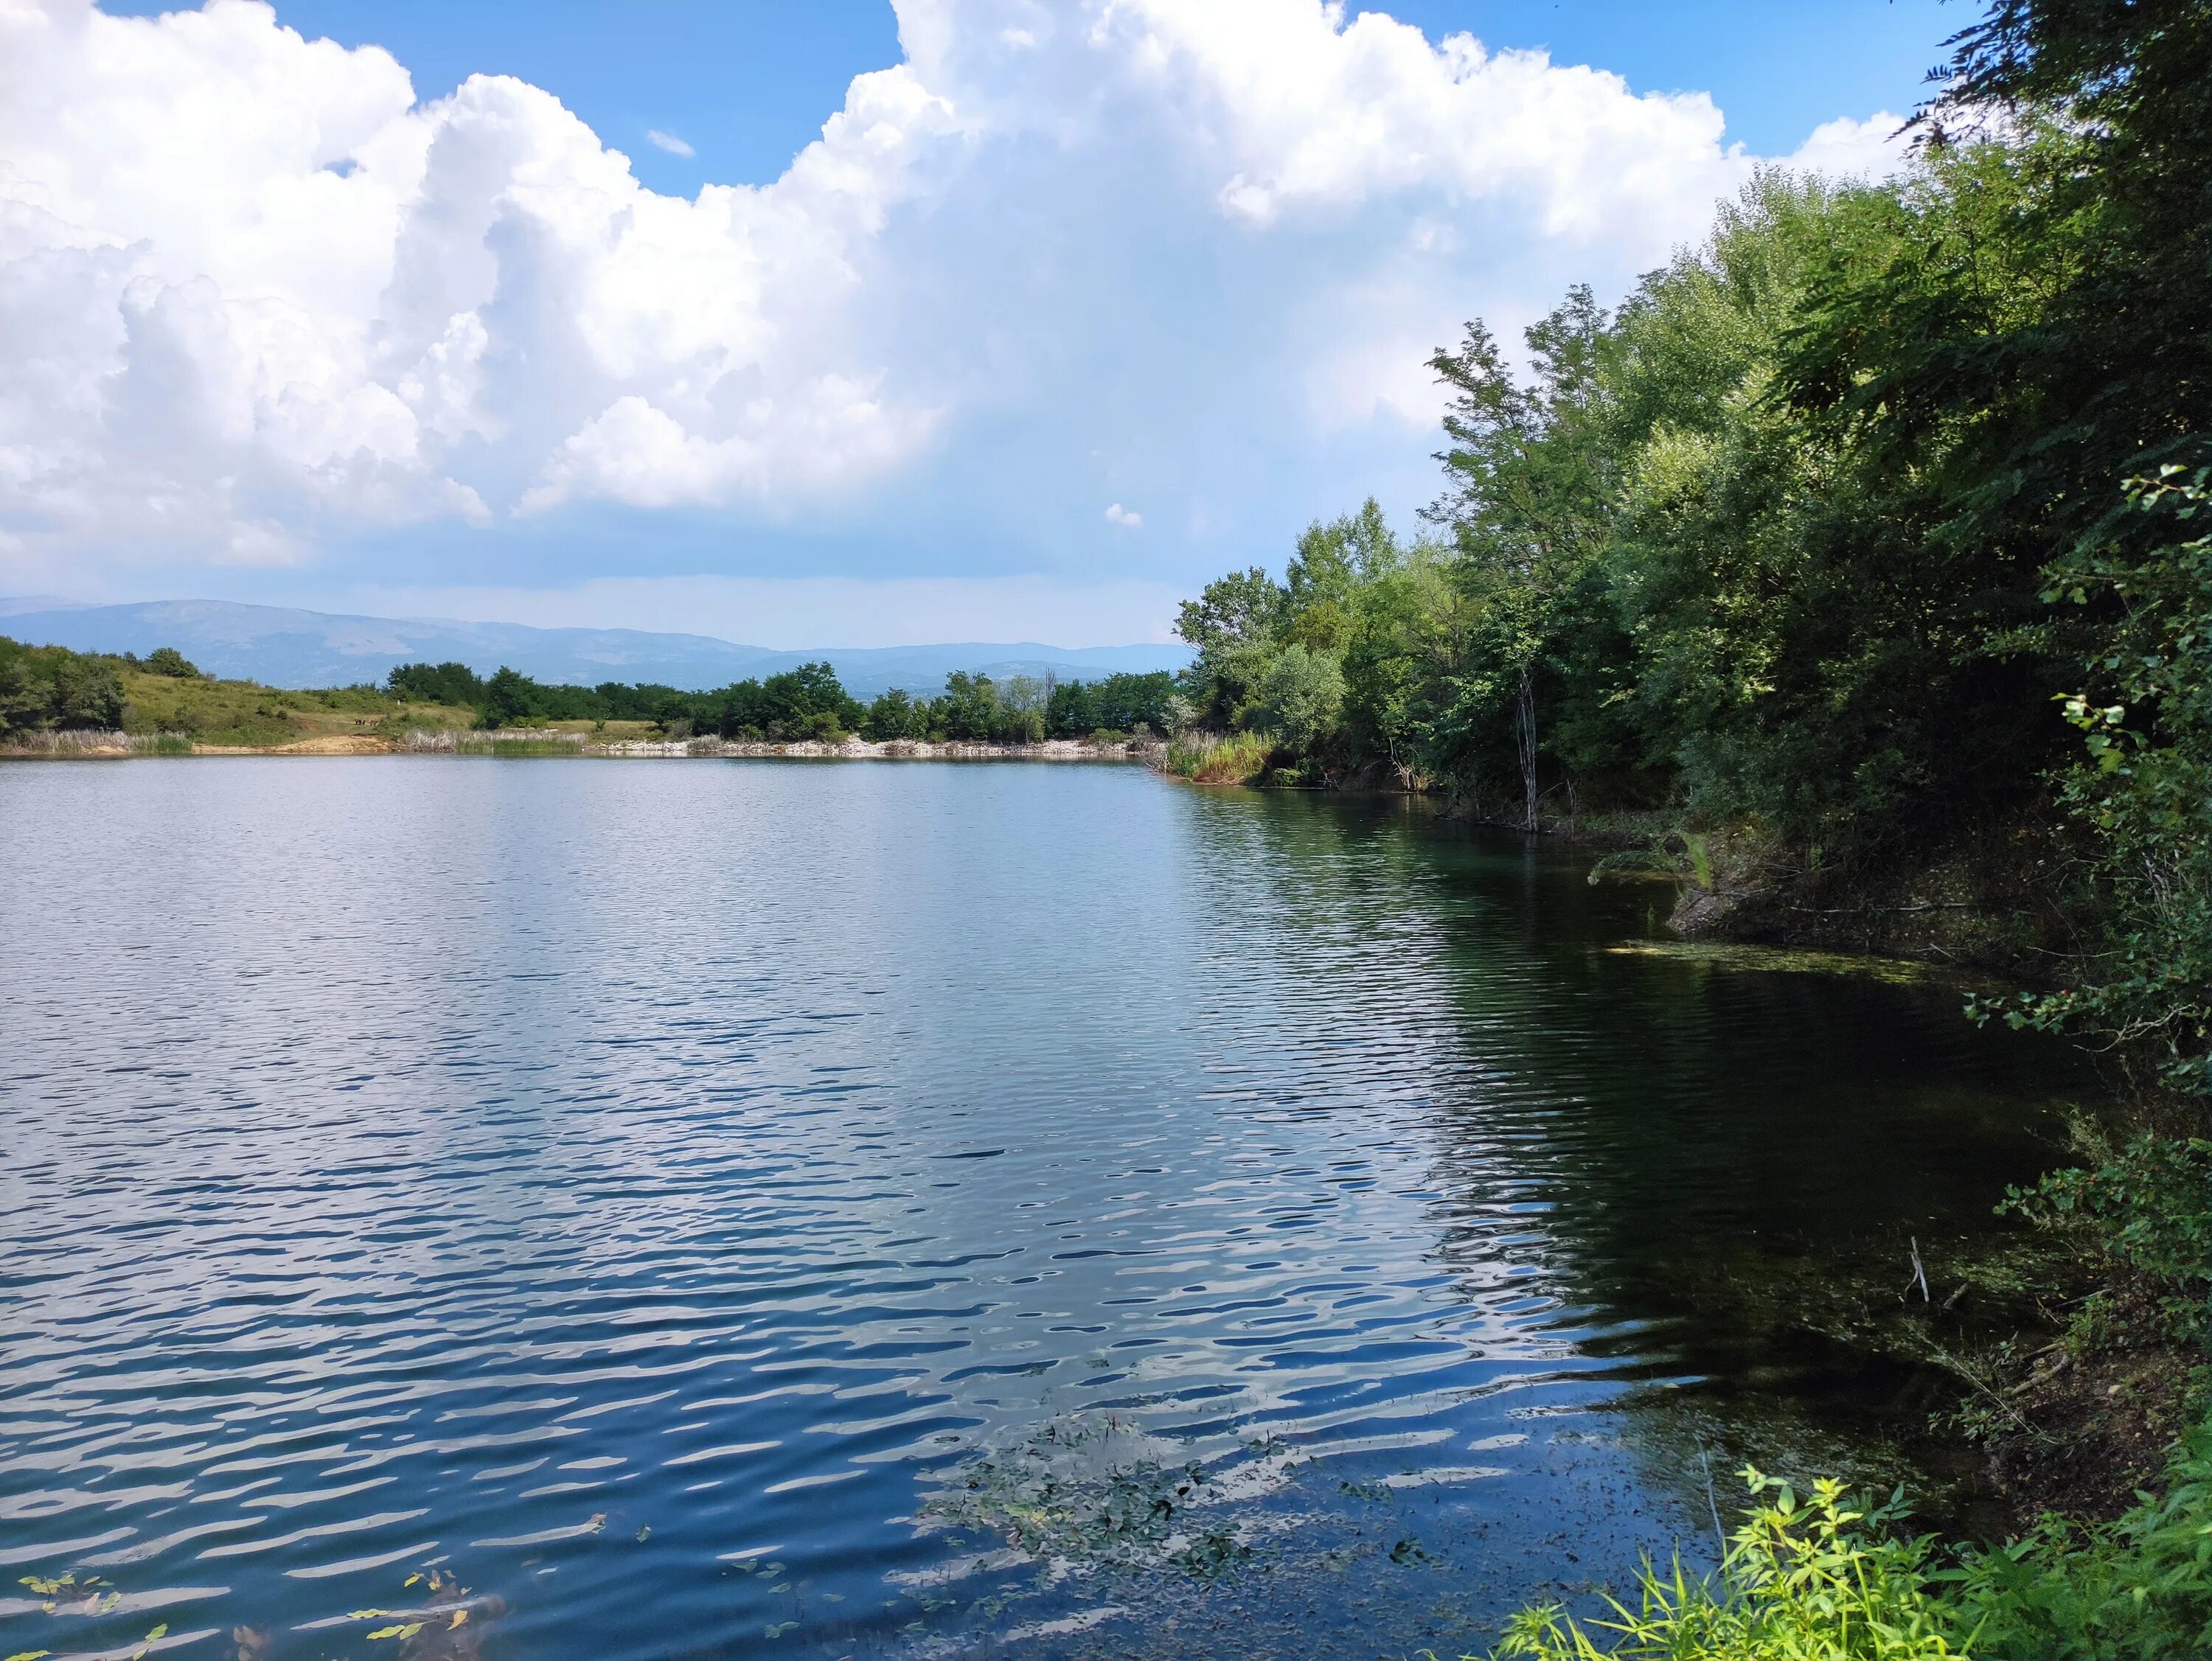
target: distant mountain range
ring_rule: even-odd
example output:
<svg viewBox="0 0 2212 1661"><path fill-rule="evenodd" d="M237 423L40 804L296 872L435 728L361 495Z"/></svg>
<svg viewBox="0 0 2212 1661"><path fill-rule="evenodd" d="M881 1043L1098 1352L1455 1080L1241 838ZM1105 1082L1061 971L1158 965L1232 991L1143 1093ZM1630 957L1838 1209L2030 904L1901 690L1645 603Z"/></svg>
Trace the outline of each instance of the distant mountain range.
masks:
<svg viewBox="0 0 2212 1661"><path fill-rule="evenodd" d="M319 687L379 681L401 663L459 661L485 675L505 664L549 683L645 682L696 690L770 675L806 662L828 659L852 694L866 700L893 688L933 694L953 670L1093 680L1115 672L1182 669L1190 659L1187 648L1163 644L1066 649L1036 643L956 643L897 647L774 651L704 636L618 629L552 628L448 620L380 618L210 601L171 601L118 605L85 605L48 596L0 599L0 633L32 644L59 645L80 651L143 653L173 646L207 674L282 687Z"/></svg>

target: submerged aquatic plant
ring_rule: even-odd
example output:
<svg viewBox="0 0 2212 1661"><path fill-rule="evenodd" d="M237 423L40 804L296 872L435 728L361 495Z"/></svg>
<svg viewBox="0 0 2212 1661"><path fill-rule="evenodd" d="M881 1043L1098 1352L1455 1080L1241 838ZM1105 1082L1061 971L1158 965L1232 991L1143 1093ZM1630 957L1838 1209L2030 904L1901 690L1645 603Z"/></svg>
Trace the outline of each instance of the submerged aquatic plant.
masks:
<svg viewBox="0 0 2212 1661"><path fill-rule="evenodd" d="M923 1514L939 1526L988 1531L1027 1556L1090 1567L1149 1567L1170 1565L1204 1579L1220 1573L1249 1555L1231 1528L1192 1528L1187 1514L1218 1479L1199 1459L1177 1463L1159 1458L1156 1443L1110 1414L1105 1419L1054 1421L1012 1448L983 1458L964 1469L959 1485L931 1499Z"/></svg>
<svg viewBox="0 0 2212 1661"><path fill-rule="evenodd" d="M361 1622L381 1622L365 1633L366 1639L378 1643L396 1642L401 1661L477 1661L489 1622L507 1613L505 1602L495 1595L475 1597L450 1571L433 1566L410 1574L401 1588L420 1597L421 1603L395 1609L371 1609L351 1611L350 1618Z"/></svg>
<svg viewBox="0 0 2212 1661"><path fill-rule="evenodd" d="M1759 973L1833 974L1895 985L1968 984L1957 972L1909 960L1826 950L1699 940L1629 940L1602 948L1607 955L1662 959L1724 970Z"/></svg>
<svg viewBox="0 0 2212 1661"><path fill-rule="evenodd" d="M57 1577L22 1576L17 1581L37 1598L41 1613L53 1617L101 1620L117 1612L124 1599L121 1592L99 1575L80 1576L72 1571ZM124 1651L108 1653L127 1655L131 1661L142 1661L169 1632L167 1622L152 1627L135 1645ZM55 1652L41 1647L9 1655L5 1661L37 1661Z"/></svg>

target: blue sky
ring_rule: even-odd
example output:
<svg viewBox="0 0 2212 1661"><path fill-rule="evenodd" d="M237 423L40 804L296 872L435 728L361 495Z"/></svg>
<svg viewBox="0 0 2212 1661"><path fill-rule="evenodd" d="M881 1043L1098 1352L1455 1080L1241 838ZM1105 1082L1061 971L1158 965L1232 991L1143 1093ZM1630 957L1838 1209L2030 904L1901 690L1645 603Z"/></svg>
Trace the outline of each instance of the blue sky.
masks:
<svg viewBox="0 0 2212 1661"><path fill-rule="evenodd" d="M291 0L276 7L283 21L305 34L387 47L412 73L418 95L441 97L475 72L513 75L550 90L635 163L641 181L656 191L689 195L707 181L763 183L776 177L841 103L852 76L900 61L897 21L889 0ZM1706 90L1728 116L1728 136L1766 155L1793 150L1819 117L1909 107L1945 39L1975 14L1953 0L1402 0L1372 8L1419 26L1433 39L1464 30L1494 45L1547 48L1557 60L1611 68L1641 91ZM646 136L655 130L683 138L696 151L690 159L661 152ZM118 15L153 15L174 7L139 0L104 7Z"/></svg>
<svg viewBox="0 0 2212 1661"><path fill-rule="evenodd" d="M0 82L0 196L17 192L31 231L0 250L0 336L40 342L0 397L0 589L126 599L197 594L353 609L692 628L775 646L1041 637L1074 646L1158 635L1178 594L1232 564L1279 563L1298 525L1376 493L1401 520L1429 494L1435 403L1420 359L1473 314L1515 330L1577 279L1613 297L1701 226L1759 156L1858 173L1895 165L1887 136L1969 9L1917 0L1717 4L1410 0L1360 21L1308 0L955 0L582 3L463 6L320 0L156 18L157 8L40 0L44 27L0 46L22 69L19 98ZM1441 45L1463 31L1494 53L1547 48L1551 65Z"/></svg>

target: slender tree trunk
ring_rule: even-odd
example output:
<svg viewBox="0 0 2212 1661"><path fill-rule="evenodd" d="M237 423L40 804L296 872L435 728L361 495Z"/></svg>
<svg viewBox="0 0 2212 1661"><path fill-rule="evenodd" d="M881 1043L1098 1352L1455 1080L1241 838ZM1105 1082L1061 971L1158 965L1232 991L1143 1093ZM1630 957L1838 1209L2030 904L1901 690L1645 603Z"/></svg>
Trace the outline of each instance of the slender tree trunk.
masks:
<svg viewBox="0 0 2212 1661"><path fill-rule="evenodd" d="M1524 787L1525 828L1531 833L1539 829L1536 710L1533 681L1528 666L1522 666L1516 708L1516 733Z"/></svg>

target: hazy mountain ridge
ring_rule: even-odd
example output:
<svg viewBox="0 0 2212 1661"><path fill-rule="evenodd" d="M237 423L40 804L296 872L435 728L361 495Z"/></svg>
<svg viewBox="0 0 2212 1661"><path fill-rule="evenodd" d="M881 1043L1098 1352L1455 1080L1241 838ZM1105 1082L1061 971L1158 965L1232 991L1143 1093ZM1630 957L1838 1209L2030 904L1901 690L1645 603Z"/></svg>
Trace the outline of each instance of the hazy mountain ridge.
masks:
<svg viewBox="0 0 2212 1661"><path fill-rule="evenodd" d="M161 646L175 646L206 673L279 686L313 687L380 681L400 663L461 661L482 675L507 665L543 681L586 685L609 681L655 682L697 691L826 658L854 695L867 700L891 688L934 693L953 670L1094 679L1114 672L1181 669L1189 659L1188 649L1169 644L1067 649L1038 643L949 643L908 646L779 651L697 635L623 629L554 628L453 620L380 618L223 602L188 600L93 606L37 596L29 601L0 598L0 633L33 644L61 645L76 650L146 653Z"/></svg>

